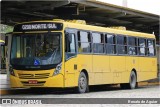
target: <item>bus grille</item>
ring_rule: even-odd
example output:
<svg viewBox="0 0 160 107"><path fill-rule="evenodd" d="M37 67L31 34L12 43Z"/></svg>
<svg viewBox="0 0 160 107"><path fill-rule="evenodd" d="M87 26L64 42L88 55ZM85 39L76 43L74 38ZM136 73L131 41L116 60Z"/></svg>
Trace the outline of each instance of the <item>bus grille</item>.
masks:
<svg viewBox="0 0 160 107"><path fill-rule="evenodd" d="M50 74L51 73L45 73L41 74L18 74L19 78L22 79L41 79L48 78Z"/></svg>

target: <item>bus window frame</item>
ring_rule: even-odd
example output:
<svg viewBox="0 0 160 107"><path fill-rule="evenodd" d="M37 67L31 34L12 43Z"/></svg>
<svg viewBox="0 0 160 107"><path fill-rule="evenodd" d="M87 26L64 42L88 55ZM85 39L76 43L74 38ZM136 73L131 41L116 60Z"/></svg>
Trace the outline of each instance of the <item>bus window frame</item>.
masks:
<svg viewBox="0 0 160 107"><path fill-rule="evenodd" d="M74 34L75 46L75 52L76 53L66 52L70 54L74 54L74 55L66 59L66 58L63 60L67 61L72 58L77 57L78 52L78 48L77 43L78 42L77 33L76 34L77 30L78 29L72 28L65 28L64 33L64 44L66 45L66 36L67 32L69 34ZM66 55L65 48L66 46L63 48L64 50L65 55Z"/></svg>
<svg viewBox="0 0 160 107"><path fill-rule="evenodd" d="M117 34L113 33L105 33L105 36L106 38L108 34L114 36L115 38L115 43L113 44L107 42L105 37L105 53L107 55L114 56L118 55L117 52ZM115 53L113 55L112 53L110 54L108 53L106 45L115 46L114 48L116 49L114 49ZM108 41L108 38L107 39Z"/></svg>
<svg viewBox="0 0 160 107"><path fill-rule="evenodd" d="M138 37L134 36L127 36L127 54L129 56L139 56L138 47ZM135 49L136 53L135 55L131 54L128 53L129 52L128 47L133 45L129 45L129 39L128 41L129 37L133 37L135 39L135 43L136 42L134 47L137 49Z"/></svg>
<svg viewBox="0 0 160 107"><path fill-rule="evenodd" d="M89 30L85 30L77 29L77 54L93 54L92 40L92 32ZM90 42L82 42L78 40L78 36L80 36L80 32L87 32L90 37L91 41L90 39ZM79 48L78 43L89 43L90 45L90 52L79 52Z"/></svg>
<svg viewBox="0 0 160 107"><path fill-rule="evenodd" d="M145 57L146 55L146 38L139 37L138 40L138 45L139 57ZM140 39L144 39L145 43L145 47L141 47L140 44ZM144 53L145 51L144 55L141 55L140 48L144 48Z"/></svg>
<svg viewBox="0 0 160 107"><path fill-rule="evenodd" d="M147 49L148 55L146 56L150 57L153 57L157 55L156 50L156 46L155 39L151 38L148 38L146 39L147 43ZM149 40L153 41L153 45L154 55L149 55L149 49L148 44L148 40Z"/></svg>
<svg viewBox="0 0 160 107"><path fill-rule="evenodd" d="M105 33L101 32L92 31L91 34L91 38L92 42L91 40L92 48L92 54L95 55L105 55L106 54L105 43ZM95 43L98 44L102 44L103 46L103 52L102 53L98 53L94 52L93 47L94 47L93 44L94 46L93 39L93 33L101 34L100 35L100 37L103 37L99 39L103 39L103 43Z"/></svg>
<svg viewBox="0 0 160 107"><path fill-rule="evenodd" d="M128 56L127 52L129 50L125 48L129 47L128 46L128 42L127 35L120 34L116 34L117 38L116 36L116 45L117 55L120 56ZM121 54L118 53L118 46L123 46L124 48L125 49L125 53ZM123 41L123 45L122 44L118 44L118 37L124 37ZM126 40L126 45L125 42L125 38Z"/></svg>

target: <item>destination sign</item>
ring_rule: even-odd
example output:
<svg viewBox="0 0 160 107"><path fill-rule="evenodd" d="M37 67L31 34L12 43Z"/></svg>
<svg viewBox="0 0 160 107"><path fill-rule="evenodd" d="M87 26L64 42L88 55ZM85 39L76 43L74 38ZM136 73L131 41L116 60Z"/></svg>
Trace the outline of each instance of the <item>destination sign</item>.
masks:
<svg viewBox="0 0 160 107"><path fill-rule="evenodd" d="M28 23L15 25L14 30L14 32L18 32L33 31L47 31L50 30L48 31L53 30L62 30L63 28L63 27L62 23L58 23L46 22L38 22L40 23L34 22L36 23Z"/></svg>

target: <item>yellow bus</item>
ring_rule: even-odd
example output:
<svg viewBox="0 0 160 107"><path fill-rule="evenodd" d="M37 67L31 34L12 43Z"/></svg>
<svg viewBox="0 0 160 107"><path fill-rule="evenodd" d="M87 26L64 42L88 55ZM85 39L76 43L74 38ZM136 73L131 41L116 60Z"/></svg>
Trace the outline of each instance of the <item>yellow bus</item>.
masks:
<svg viewBox="0 0 160 107"><path fill-rule="evenodd" d="M43 87L64 88L75 87L78 93L84 93L89 91L89 86L93 85L112 84L120 84L121 88L128 88L133 89L137 87L137 82L152 79L157 77L157 62L155 44L155 36L152 34L143 33L117 29L86 25L84 21L74 20L70 21L58 20L51 20L49 21L42 21L26 22L15 25L14 30L12 37L11 49L10 56L10 79L12 88L31 87Z"/></svg>

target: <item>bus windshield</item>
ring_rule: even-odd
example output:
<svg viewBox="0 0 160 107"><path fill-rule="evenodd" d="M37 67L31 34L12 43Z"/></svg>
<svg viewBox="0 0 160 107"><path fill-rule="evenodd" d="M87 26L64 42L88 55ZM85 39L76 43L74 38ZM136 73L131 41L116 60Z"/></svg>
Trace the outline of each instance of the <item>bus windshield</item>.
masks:
<svg viewBox="0 0 160 107"><path fill-rule="evenodd" d="M11 64L14 65L27 65L34 66L47 65L58 64L60 63L62 59L61 42L61 33L44 33L42 34L39 33L35 34L14 34L12 40L11 58Z"/></svg>

